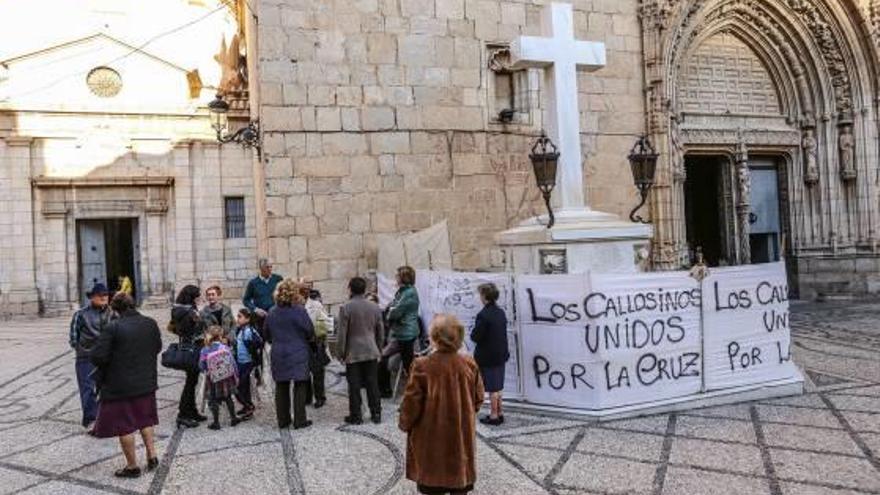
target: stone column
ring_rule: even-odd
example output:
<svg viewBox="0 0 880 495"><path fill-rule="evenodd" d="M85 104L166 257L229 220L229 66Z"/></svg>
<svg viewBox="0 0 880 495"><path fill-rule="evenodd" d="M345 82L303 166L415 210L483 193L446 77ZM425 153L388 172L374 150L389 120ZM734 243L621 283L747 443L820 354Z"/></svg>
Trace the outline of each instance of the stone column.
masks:
<svg viewBox="0 0 880 495"><path fill-rule="evenodd" d="M170 256L174 261L174 269L170 274L169 279L179 285L197 283L197 255L194 237L195 207L193 195L195 189L193 171L194 164L192 162L193 156L192 149L193 143L189 141L175 142L172 152L175 181L173 192L174 199L173 222L171 226L171 233L168 237L171 248ZM179 288L174 286L171 291L175 292Z"/></svg>
<svg viewBox="0 0 880 495"><path fill-rule="evenodd" d="M2 188L4 192L0 201L0 263L4 268L0 269L0 314L35 314L39 312L39 297L36 282L34 243L33 204L31 177L32 139L23 137L8 137L3 140L5 148L0 154L3 158L2 171L6 173L7 186Z"/></svg>
<svg viewBox="0 0 880 495"><path fill-rule="evenodd" d="M750 264L750 216L751 212L750 207L750 193L751 189L748 151L745 142L740 139L737 145L735 159L736 159L737 187L737 199L736 210L739 235L739 264Z"/></svg>

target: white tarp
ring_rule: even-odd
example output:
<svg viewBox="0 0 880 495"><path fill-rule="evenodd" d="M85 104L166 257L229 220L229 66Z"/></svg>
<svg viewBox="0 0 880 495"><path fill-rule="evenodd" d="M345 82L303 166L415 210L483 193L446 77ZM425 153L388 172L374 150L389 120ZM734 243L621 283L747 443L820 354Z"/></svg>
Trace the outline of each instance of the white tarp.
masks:
<svg viewBox="0 0 880 495"><path fill-rule="evenodd" d="M445 220L426 229L400 237L391 235L380 236L378 240L378 262L377 273L393 278L399 266L410 266L416 269L435 270L452 270L452 254L447 223Z"/></svg>
<svg viewBox="0 0 880 495"><path fill-rule="evenodd" d="M620 275L520 275L418 270L416 284L420 296L422 317L427 325L436 313L451 313L459 317L469 331L481 306L477 288L483 282L495 282L502 294L500 304L509 317L511 354L507 372L505 393L536 404L596 410L629 405L644 404L706 392L799 377L799 372L791 360L787 278L783 262L751 266L713 269L701 284L684 272L664 272ZM394 280L379 276L380 293L386 303L394 296Z"/></svg>
<svg viewBox="0 0 880 495"><path fill-rule="evenodd" d="M505 378L505 393L508 397L519 395L519 373L517 354L518 342L513 318L512 279L509 273L477 273L419 270L416 277L416 285L420 300L420 313L426 329L436 314L453 314L464 324L467 337L464 344L470 354L476 346L469 338L470 333L474 326L476 316L483 307L477 287L485 283L493 283L498 287L500 295L498 303L508 317L508 345L510 352Z"/></svg>
<svg viewBox="0 0 880 495"><path fill-rule="evenodd" d="M697 393L701 388L700 315L700 293L698 283L684 272L669 272L632 275L601 275L517 276L516 295L522 345L523 392L527 401L539 404L587 409L599 409L653 401Z"/></svg>
<svg viewBox="0 0 880 495"><path fill-rule="evenodd" d="M751 384L796 377L799 373L791 359L787 277L783 263L713 269L704 281L703 290L705 361L706 382L707 390L715 390Z"/></svg>

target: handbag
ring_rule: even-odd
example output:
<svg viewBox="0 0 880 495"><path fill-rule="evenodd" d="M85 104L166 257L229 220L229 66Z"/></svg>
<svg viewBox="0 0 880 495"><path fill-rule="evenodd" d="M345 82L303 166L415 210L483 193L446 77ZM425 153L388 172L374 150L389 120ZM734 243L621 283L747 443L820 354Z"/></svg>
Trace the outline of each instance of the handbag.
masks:
<svg viewBox="0 0 880 495"><path fill-rule="evenodd" d="M198 369L199 353L193 345L181 343L171 343L165 351L161 355L161 363L163 367L176 370L185 371L193 371Z"/></svg>

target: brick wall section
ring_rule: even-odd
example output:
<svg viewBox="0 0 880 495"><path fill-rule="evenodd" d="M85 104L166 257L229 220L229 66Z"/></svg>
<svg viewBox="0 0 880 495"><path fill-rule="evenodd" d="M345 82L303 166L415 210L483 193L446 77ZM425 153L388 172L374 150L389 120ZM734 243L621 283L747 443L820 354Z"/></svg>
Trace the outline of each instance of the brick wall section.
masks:
<svg viewBox="0 0 880 495"><path fill-rule="evenodd" d="M531 137L541 127L513 128L514 135L501 134L505 127L489 123L486 58L486 42L509 41L522 34L539 34L540 6L530 2L487 0L261 0L259 33L261 120L264 129L269 245L281 273L315 278L331 303L343 300L346 278L375 267L378 239L383 235L420 229L447 218L449 222L456 269L496 267L501 261L492 236L526 218L542 211L527 155ZM580 76L582 125L589 198L593 207L623 214L636 200L625 156L643 126L641 51L636 0L582 0L574 2L577 37L607 43L609 64L603 71Z"/></svg>

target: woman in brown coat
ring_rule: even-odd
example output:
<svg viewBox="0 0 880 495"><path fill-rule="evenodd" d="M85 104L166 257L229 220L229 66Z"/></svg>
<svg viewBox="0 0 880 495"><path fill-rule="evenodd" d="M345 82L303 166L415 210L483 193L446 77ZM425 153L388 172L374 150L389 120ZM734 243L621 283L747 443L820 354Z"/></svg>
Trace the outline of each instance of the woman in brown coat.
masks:
<svg viewBox="0 0 880 495"><path fill-rule="evenodd" d="M417 483L419 492L425 494L462 494L471 491L476 478L475 425L476 414L483 401L484 389L478 366L470 356L458 354L464 338L464 328L454 315L438 315L430 326L430 338L436 351L429 356L414 361L400 410L399 428L408 434L407 445L407 478Z"/></svg>

